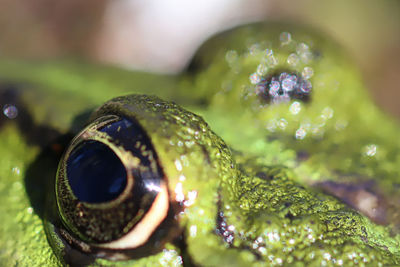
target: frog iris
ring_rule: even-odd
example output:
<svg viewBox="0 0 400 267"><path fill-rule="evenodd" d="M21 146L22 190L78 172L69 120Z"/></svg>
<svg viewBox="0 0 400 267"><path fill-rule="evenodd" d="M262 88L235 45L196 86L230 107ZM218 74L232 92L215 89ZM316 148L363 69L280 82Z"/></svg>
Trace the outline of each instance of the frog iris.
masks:
<svg viewBox="0 0 400 267"><path fill-rule="evenodd" d="M62 223L70 235L67 239L83 242L90 245L92 251L98 249L114 249L131 250L145 245L153 236L162 237L157 231L160 225L167 219L170 209L166 179L151 141L139 124L132 118L122 117L115 115L107 115L96 119L78 134L72 141L60 163L56 183L56 194L57 204Z"/></svg>

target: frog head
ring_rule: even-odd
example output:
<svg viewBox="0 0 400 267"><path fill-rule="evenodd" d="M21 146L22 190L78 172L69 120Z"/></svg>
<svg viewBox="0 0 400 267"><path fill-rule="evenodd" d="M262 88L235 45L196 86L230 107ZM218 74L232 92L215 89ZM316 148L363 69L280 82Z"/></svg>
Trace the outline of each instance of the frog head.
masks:
<svg viewBox="0 0 400 267"><path fill-rule="evenodd" d="M8 121L2 118L2 153L9 155L9 159L2 163L2 212L7 215L1 230L0 246L4 248L0 260L6 264L55 264L117 266L172 265L239 266L250 265L315 265L398 264L399 260L398 207L399 203L397 181L399 175L396 136L398 125L375 106L368 96L359 74L347 55L332 42L312 31L287 25L260 24L241 27L216 36L202 46L186 72L176 77L166 77L117 71L113 69L67 63L34 65L10 62L1 68L5 82L21 85L18 90L7 90L7 107L15 106L21 114ZM52 140L39 156L41 144L31 137L34 130ZM38 101L49 100L45 105L30 106L22 113L26 100L35 97ZM95 105L99 106L84 124L85 110ZM36 123L26 131L27 118ZM73 106L63 106L63 100L73 102ZM25 178L27 197L21 182ZM107 97L112 99L100 106Z"/></svg>

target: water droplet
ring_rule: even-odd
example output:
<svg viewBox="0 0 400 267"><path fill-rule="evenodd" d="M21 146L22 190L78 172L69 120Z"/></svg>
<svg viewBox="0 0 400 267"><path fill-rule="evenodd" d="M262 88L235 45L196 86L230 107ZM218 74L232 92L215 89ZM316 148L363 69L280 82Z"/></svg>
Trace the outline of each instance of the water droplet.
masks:
<svg viewBox="0 0 400 267"><path fill-rule="evenodd" d="M179 160L175 160L175 164L176 168L178 171L182 171L182 165L180 161Z"/></svg>
<svg viewBox="0 0 400 267"><path fill-rule="evenodd" d="M286 130L284 129L286 128L288 124L287 120L286 120L283 118L281 118L278 122L277 126L282 130Z"/></svg>
<svg viewBox="0 0 400 267"><path fill-rule="evenodd" d="M282 32L280 35L280 40L282 45L286 45L290 43L292 40L291 34L288 32Z"/></svg>
<svg viewBox="0 0 400 267"><path fill-rule="evenodd" d="M260 82L261 81L261 77L256 73L252 73L254 74L251 74L249 78L251 83L254 84L256 84Z"/></svg>
<svg viewBox="0 0 400 267"><path fill-rule="evenodd" d="M6 104L3 108L3 114L10 119L15 119L18 115L18 110L16 106L10 104Z"/></svg>
<svg viewBox="0 0 400 267"><path fill-rule="evenodd" d="M312 68L310 67L305 67L302 72L302 77L307 80L311 78L313 76L314 72Z"/></svg>
<svg viewBox="0 0 400 267"><path fill-rule="evenodd" d="M28 214L32 214L33 212L33 208L32 207L28 207L27 210Z"/></svg>
<svg viewBox="0 0 400 267"><path fill-rule="evenodd" d="M17 167L13 167L12 170L13 173L17 175L21 174L20 173L20 169Z"/></svg>
<svg viewBox="0 0 400 267"><path fill-rule="evenodd" d="M299 62L299 57L295 54L293 53L289 55L287 59L287 62L290 66L295 67Z"/></svg>
<svg viewBox="0 0 400 267"><path fill-rule="evenodd" d="M378 146L374 144L370 144L368 145L363 148L364 154L365 155L369 157L372 157L376 155L378 147L376 147Z"/></svg>
<svg viewBox="0 0 400 267"><path fill-rule="evenodd" d="M230 51L226 52L225 58L228 63L231 64L235 63L238 58L238 53L234 50L228 50Z"/></svg>
<svg viewBox="0 0 400 267"><path fill-rule="evenodd" d="M324 135L324 129L325 123L318 125L314 125L311 130L311 132L314 138L317 139L322 139Z"/></svg>
<svg viewBox="0 0 400 267"><path fill-rule="evenodd" d="M295 138L299 140L303 140L305 137L307 133L305 129L302 127L301 127L296 131L295 136Z"/></svg>
<svg viewBox="0 0 400 267"><path fill-rule="evenodd" d="M294 102L293 102L289 108L289 110L293 115L297 115L301 110L301 103L297 101L296 101Z"/></svg>
<svg viewBox="0 0 400 267"><path fill-rule="evenodd" d="M277 123L276 119L273 119L269 121L266 125L267 130L271 132L275 132L275 131L277 127L277 125L276 127Z"/></svg>
<svg viewBox="0 0 400 267"><path fill-rule="evenodd" d="M272 97L276 97L278 95L280 87L280 83L277 81L272 81L270 84L269 89L269 93Z"/></svg>
<svg viewBox="0 0 400 267"><path fill-rule="evenodd" d="M292 91L297 83L297 79L295 75L287 75L282 81L282 89L287 92L288 92Z"/></svg>
<svg viewBox="0 0 400 267"><path fill-rule="evenodd" d="M300 55L300 58L303 63L307 64L311 62L312 58L313 57L311 52L309 51L307 52L306 52Z"/></svg>
<svg viewBox="0 0 400 267"><path fill-rule="evenodd" d="M267 62L269 66L273 67L277 65L278 65L278 61L275 57L275 56L272 55L272 56L267 59Z"/></svg>
<svg viewBox="0 0 400 267"><path fill-rule="evenodd" d="M346 120L338 120L335 124L335 129L338 131L344 130L347 127L348 123Z"/></svg>
<svg viewBox="0 0 400 267"><path fill-rule="evenodd" d="M185 197L183 193L183 187L181 182L177 183L174 192L175 190L175 200L178 202L183 202L185 199Z"/></svg>
<svg viewBox="0 0 400 267"><path fill-rule="evenodd" d="M308 100L310 92L312 88L311 82L302 78L302 77L295 73L280 72L265 79L261 79L261 80L257 85L255 90L257 95L261 96L264 100L273 102L274 103L284 103L290 101L290 99L298 99L306 101Z"/></svg>
<svg viewBox="0 0 400 267"><path fill-rule="evenodd" d="M309 93L311 91L312 87L312 86L311 82L307 80L303 80L300 85L300 90L304 93Z"/></svg>
<svg viewBox="0 0 400 267"><path fill-rule="evenodd" d="M254 44L253 44L249 47L249 51L250 55L255 55L261 52L260 45L261 44L256 43Z"/></svg>
<svg viewBox="0 0 400 267"><path fill-rule="evenodd" d="M196 225L192 225L190 228L190 235L191 237L195 237L197 234L197 226Z"/></svg>
<svg viewBox="0 0 400 267"><path fill-rule="evenodd" d="M305 53L309 51L309 47L308 45L304 43L300 43L300 45L299 43L296 49L297 54L300 54L298 55Z"/></svg>
<svg viewBox="0 0 400 267"><path fill-rule="evenodd" d="M321 117L325 120L331 119L333 116L334 112L332 108L328 106L329 107L325 107L322 111Z"/></svg>
<svg viewBox="0 0 400 267"><path fill-rule="evenodd" d="M265 62L269 67L273 67L277 65L278 64L278 60L276 58L273 53L273 50L269 49L266 49L265 52Z"/></svg>
<svg viewBox="0 0 400 267"><path fill-rule="evenodd" d="M265 49L265 56L268 57L272 56L273 54L273 50L271 49L267 49L269 48Z"/></svg>
<svg viewBox="0 0 400 267"><path fill-rule="evenodd" d="M190 206L194 204L197 197L197 191L193 190L188 192L188 200L184 202L184 204L186 207Z"/></svg>
<svg viewBox="0 0 400 267"><path fill-rule="evenodd" d="M257 74L261 75L262 76L266 74L268 70L268 67L264 64L259 64L257 68Z"/></svg>
<svg viewBox="0 0 400 267"><path fill-rule="evenodd" d="M264 247L259 247L258 251L264 256L268 255L267 254L267 249Z"/></svg>
<svg viewBox="0 0 400 267"><path fill-rule="evenodd" d="M327 260L330 260L331 259L331 255L327 252L323 254L323 258Z"/></svg>
<svg viewBox="0 0 400 267"><path fill-rule="evenodd" d="M301 43L297 46L296 51L300 58L302 62L306 64L310 62L312 58L312 54L310 50L308 45L304 43Z"/></svg>

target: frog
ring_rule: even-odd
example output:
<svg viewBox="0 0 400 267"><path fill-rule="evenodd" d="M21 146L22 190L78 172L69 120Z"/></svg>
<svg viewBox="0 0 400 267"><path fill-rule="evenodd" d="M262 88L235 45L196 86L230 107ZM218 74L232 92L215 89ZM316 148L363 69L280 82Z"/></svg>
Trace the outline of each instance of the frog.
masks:
<svg viewBox="0 0 400 267"><path fill-rule="evenodd" d="M75 60L47 61L43 62L2 59L0 66L0 99L3 113L0 122L0 149L2 157L0 169L0 192L2 223L0 227L0 264L6 266L344 266L391 266L400 264L399 175L399 143L396 137L400 129L397 120L380 110L369 95L358 68L341 46L317 31L303 26L267 22L241 26L216 35L200 47L185 71L175 76L137 72Z"/></svg>

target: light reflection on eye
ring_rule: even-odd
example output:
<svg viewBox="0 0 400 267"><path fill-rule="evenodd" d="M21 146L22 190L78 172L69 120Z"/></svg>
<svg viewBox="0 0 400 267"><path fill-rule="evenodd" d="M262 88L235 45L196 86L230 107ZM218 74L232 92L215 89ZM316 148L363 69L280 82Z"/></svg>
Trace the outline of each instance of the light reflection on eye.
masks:
<svg viewBox="0 0 400 267"><path fill-rule="evenodd" d="M147 189L147 190L156 192L160 192L161 190L160 186L155 184L152 182L150 183L146 183L146 185L145 185Z"/></svg>

